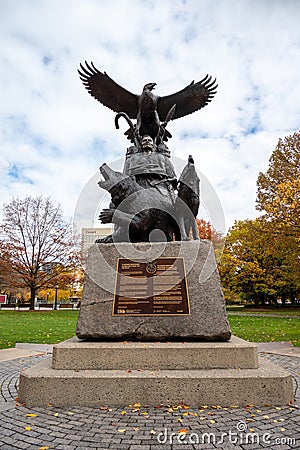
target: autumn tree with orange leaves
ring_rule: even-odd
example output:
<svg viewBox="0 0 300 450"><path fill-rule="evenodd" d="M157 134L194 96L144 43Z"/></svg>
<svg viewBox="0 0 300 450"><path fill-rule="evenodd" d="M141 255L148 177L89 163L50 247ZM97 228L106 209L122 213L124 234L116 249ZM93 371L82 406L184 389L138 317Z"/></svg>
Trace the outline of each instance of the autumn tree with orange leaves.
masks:
<svg viewBox="0 0 300 450"><path fill-rule="evenodd" d="M16 286L30 288L30 310L34 309L35 298L39 289L50 284L58 281L62 276L73 272L79 261L77 246L74 240L72 224L63 219L61 205L55 205L49 198L29 196L23 199L13 198L8 204L4 205L4 218L0 228L2 242L1 247L2 253L7 255L6 266L10 271L11 275L10 279Z"/></svg>
<svg viewBox="0 0 300 450"><path fill-rule="evenodd" d="M236 222L227 234L225 250L223 256L221 268L221 276L223 283L226 287L248 299L254 300L256 306L267 303L285 305L286 301L296 304L300 302L300 161L300 131L290 136L280 139L270 158L267 172L259 174L257 182L257 209L263 213L258 219Z"/></svg>

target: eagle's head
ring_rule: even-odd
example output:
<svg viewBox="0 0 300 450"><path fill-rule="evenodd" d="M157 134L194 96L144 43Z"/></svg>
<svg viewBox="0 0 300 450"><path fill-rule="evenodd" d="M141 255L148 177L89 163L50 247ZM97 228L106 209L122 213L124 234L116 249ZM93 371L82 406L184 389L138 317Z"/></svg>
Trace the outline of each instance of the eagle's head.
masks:
<svg viewBox="0 0 300 450"><path fill-rule="evenodd" d="M157 84L158 83L148 83L144 86L143 91L149 90L147 91L152 91L155 87Z"/></svg>

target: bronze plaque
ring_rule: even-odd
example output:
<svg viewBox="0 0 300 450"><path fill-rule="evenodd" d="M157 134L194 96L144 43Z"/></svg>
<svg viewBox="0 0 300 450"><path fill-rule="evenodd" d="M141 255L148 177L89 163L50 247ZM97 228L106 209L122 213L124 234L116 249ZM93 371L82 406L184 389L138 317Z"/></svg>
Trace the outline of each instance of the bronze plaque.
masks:
<svg viewBox="0 0 300 450"><path fill-rule="evenodd" d="M116 316L154 316L177 315L190 315L190 310L187 285L185 272L184 261L183 257L175 258L161 257L152 262L147 262L143 260L134 261L124 258L119 258L117 264L116 281L112 315Z"/></svg>

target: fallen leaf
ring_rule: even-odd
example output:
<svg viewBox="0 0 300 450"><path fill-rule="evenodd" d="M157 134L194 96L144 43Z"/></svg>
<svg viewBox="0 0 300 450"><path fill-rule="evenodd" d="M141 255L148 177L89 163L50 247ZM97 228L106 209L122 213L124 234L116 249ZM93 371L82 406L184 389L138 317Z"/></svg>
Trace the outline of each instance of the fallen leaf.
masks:
<svg viewBox="0 0 300 450"><path fill-rule="evenodd" d="M179 435L180 434L187 434L188 432L188 430L186 429L181 429L177 431Z"/></svg>
<svg viewBox="0 0 300 450"><path fill-rule="evenodd" d="M281 410L283 408L279 407L275 407L276 410Z"/></svg>
<svg viewBox="0 0 300 450"><path fill-rule="evenodd" d="M251 428L248 430L252 433L255 431L253 430L255 429Z"/></svg>
<svg viewBox="0 0 300 450"><path fill-rule="evenodd" d="M57 412L52 415L56 417L59 416L59 412L58 414Z"/></svg>
<svg viewBox="0 0 300 450"><path fill-rule="evenodd" d="M48 450L49 448L49 446L43 446L38 449L40 450Z"/></svg>
<svg viewBox="0 0 300 450"><path fill-rule="evenodd" d="M186 412L181 415L185 416L188 416L189 414L190 413Z"/></svg>
<svg viewBox="0 0 300 450"><path fill-rule="evenodd" d="M68 411L68 415L74 415L74 413L70 411L69 413Z"/></svg>
<svg viewBox="0 0 300 450"><path fill-rule="evenodd" d="M117 432L122 433L126 432L126 429L118 429Z"/></svg>
<svg viewBox="0 0 300 450"><path fill-rule="evenodd" d="M29 426L25 426L27 427L24 427L26 431L30 431L31 429L31 427Z"/></svg>
<svg viewBox="0 0 300 450"><path fill-rule="evenodd" d="M122 410L121 415L126 415L128 413L125 411L123 411Z"/></svg>
<svg viewBox="0 0 300 450"><path fill-rule="evenodd" d="M181 418L177 419L177 420L179 423L183 423L183 419L179 419Z"/></svg>
<svg viewBox="0 0 300 450"><path fill-rule="evenodd" d="M135 408L140 408L141 406L141 404L140 403L136 403L132 406Z"/></svg>
<svg viewBox="0 0 300 450"><path fill-rule="evenodd" d="M282 422L284 422L286 420L283 418L278 419Z"/></svg>
<svg viewBox="0 0 300 450"><path fill-rule="evenodd" d="M281 433L282 432L287 430L284 428L280 428Z"/></svg>
<svg viewBox="0 0 300 450"><path fill-rule="evenodd" d="M215 420L211 420L209 421L211 424L215 424L216 423Z"/></svg>
<svg viewBox="0 0 300 450"><path fill-rule="evenodd" d="M152 430L151 429L150 434L154 435L158 433L154 430Z"/></svg>
<svg viewBox="0 0 300 450"><path fill-rule="evenodd" d="M138 427L134 427L133 429L134 431L138 431L140 429Z"/></svg>
<svg viewBox="0 0 300 450"><path fill-rule="evenodd" d="M25 415L28 417L36 417L37 415L38 414L30 413Z"/></svg>
<svg viewBox="0 0 300 450"><path fill-rule="evenodd" d="M264 419L268 419L271 418L267 415L264 415L263 417Z"/></svg>

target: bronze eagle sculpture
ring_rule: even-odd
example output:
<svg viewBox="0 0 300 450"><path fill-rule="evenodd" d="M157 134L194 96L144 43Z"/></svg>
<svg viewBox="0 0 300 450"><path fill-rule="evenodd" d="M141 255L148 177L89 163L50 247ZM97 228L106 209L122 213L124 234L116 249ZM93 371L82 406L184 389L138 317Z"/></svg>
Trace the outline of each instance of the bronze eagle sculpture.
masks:
<svg viewBox="0 0 300 450"><path fill-rule="evenodd" d="M85 66L81 64L79 72L80 78L88 91L95 99L99 101L105 106L118 113L116 119L116 126L118 129L117 119L121 116L125 117L131 128L124 133L134 143L134 136L150 135L153 140L167 140L171 135L165 128L169 120L173 120L190 114L206 106L213 98L217 91L216 79L213 80L211 76L207 75L200 81L196 83L193 81L183 89L173 94L161 97L156 95L152 92L157 83L147 83L144 87L141 95L134 94L122 87L109 77L106 72L101 72L95 67L93 63L89 64L85 61ZM133 125L130 119L137 119L137 124Z"/></svg>

